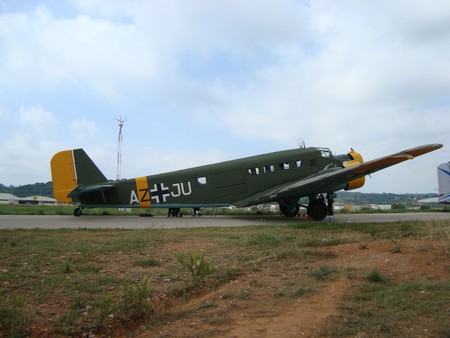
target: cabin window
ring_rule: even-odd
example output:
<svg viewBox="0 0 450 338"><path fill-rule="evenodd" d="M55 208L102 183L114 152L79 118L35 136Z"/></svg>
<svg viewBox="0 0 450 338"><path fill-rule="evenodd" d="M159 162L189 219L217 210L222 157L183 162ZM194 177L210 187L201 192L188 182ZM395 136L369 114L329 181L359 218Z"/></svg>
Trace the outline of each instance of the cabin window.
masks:
<svg viewBox="0 0 450 338"><path fill-rule="evenodd" d="M274 165L267 165L263 167L264 171L264 173L269 173L274 172L275 169L273 168L275 168Z"/></svg>
<svg viewBox="0 0 450 338"><path fill-rule="evenodd" d="M248 172L253 175L259 175L260 172L258 167L254 168L252 168L248 169Z"/></svg>
<svg viewBox="0 0 450 338"><path fill-rule="evenodd" d="M290 165L289 162L284 162L279 164L279 168L282 170L286 170L290 169Z"/></svg>
<svg viewBox="0 0 450 338"><path fill-rule="evenodd" d="M297 168L300 168L301 166L302 161L301 160L297 160L295 163Z"/></svg>
<svg viewBox="0 0 450 338"><path fill-rule="evenodd" d="M207 184L207 180L206 177L198 177L197 180L199 184L203 185Z"/></svg>

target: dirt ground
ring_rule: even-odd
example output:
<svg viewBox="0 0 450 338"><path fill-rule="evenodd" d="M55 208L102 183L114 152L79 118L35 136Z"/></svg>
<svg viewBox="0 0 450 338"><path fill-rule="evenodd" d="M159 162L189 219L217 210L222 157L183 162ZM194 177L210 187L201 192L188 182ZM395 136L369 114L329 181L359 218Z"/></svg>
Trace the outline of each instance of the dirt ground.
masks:
<svg viewBox="0 0 450 338"><path fill-rule="evenodd" d="M276 264L271 268L245 274L211 292L205 292L186 303L179 305L178 311L186 311L184 318L178 319L150 331L142 327L138 337L265 337L310 337L320 335L320 330L328 319L339 314L342 297L352 291L361 281L362 277L375 268L391 280L413 280L419 278L426 278L449 281L449 262L444 251L449 249L434 241L428 240L403 240L398 243L387 240L366 243L368 245L354 244L338 245L320 249L322 255L311 259L305 267L305 261L287 266ZM289 291L289 287L304 280L311 271L325 263L329 266L337 267L336 277L323 282L315 282L311 285L303 285L304 292L301 296ZM412 336L428 336L425 330Z"/></svg>
<svg viewBox="0 0 450 338"><path fill-rule="evenodd" d="M25 253L17 258L4 257L0 271L5 277L1 286L5 296L13 298L14 292L28 294L25 310L32 318L32 323L28 326L27 335L34 337L217 337L310 337L331 336L323 328L342 319L346 299L368 281L367 277L374 269L389 281L398 282L419 281L436 281L450 283L449 241L447 236L403 237L397 240L391 236L385 239L370 240L370 234L364 235L362 240L346 240L347 231L337 232L342 244L332 245L333 238L324 231L320 237L310 233L311 244L299 247L297 230L280 235L283 245L268 249L253 249L250 242L253 237L233 243L233 239L243 234L229 231L222 238L218 229L214 233L202 232L201 236L194 230L180 231L174 230L170 236L163 232L125 232L79 231L63 233L91 245L92 251L87 250L87 244L68 244L56 257ZM119 279L142 281L142 276L148 276L148 285L153 289L147 300L154 308L147 318L124 321L117 312L107 312L104 320L99 320L99 298L87 303L78 301L91 294L101 297L109 293L117 303L123 299L123 285ZM174 258L175 253L200 249L205 251L218 270L204 278L199 285L189 289L190 274L182 269ZM405 337L431 337L429 327L436 328L436 318L426 316L415 323L403 323L409 330ZM4 248L18 249L29 245L26 241L8 238L3 241ZM31 285L37 279L51 281L50 277L59 273L59 285L46 286L42 284ZM100 278L106 283L114 277L115 284L110 284L101 292L95 290L100 284L92 283ZM74 265L72 273L62 273L59 268L70 258ZM8 269L14 269L28 278L7 279ZM164 263L147 266L135 264L150 257ZM104 242L121 250L101 254ZM260 241L275 239L263 230L258 232ZM449 321L440 326L439 337L450 337L440 332L450 326ZM444 313L450 313L450 295L444 306ZM0 337L9 336L0 323ZM370 337L363 330L354 337ZM66 291L69 285L76 297ZM136 245L144 245L143 249L134 249ZM339 332L338 337L350 336ZM60 330L64 324L67 330ZM33 238L40 234L35 232Z"/></svg>

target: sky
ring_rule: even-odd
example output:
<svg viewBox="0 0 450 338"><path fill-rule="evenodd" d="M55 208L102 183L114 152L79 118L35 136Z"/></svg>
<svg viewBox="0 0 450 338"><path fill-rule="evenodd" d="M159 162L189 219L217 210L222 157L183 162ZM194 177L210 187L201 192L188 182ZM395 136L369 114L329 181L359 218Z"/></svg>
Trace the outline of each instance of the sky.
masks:
<svg viewBox="0 0 450 338"><path fill-rule="evenodd" d="M117 173L118 117L126 118L123 129L121 178L132 178L269 152L299 147L299 139L309 146L329 147L335 154L343 154L353 148L369 160L423 144L442 143L445 148L373 174L359 191L384 193L437 193L436 166L450 160L450 2L446 0L389 0L369 1L347 0L226 0L151 0L30 0L26 1L0 0L0 183L9 186L51 181L49 161L55 152L82 147L108 178L114 179Z"/></svg>

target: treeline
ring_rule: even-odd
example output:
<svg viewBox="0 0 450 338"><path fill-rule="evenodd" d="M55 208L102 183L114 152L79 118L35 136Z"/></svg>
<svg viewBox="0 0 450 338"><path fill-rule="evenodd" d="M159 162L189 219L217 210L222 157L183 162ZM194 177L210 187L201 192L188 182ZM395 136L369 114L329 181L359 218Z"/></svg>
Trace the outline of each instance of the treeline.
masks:
<svg viewBox="0 0 450 338"><path fill-rule="evenodd" d="M36 195L49 197L53 197L52 181L45 183L39 183L17 186L9 185L11 186L6 186L0 183L0 193L7 193L12 194L18 197L24 197Z"/></svg>

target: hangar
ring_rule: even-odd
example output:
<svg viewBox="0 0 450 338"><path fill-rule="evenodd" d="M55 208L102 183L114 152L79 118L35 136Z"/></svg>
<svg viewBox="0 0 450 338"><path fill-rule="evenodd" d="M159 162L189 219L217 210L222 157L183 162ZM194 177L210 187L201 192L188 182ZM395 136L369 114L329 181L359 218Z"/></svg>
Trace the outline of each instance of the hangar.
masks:
<svg viewBox="0 0 450 338"><path fill-rule="evenodd" d="M39 196L35 195L26 197L18 197L14 195L7 193L0 193L0 204L33 204L44 205L42 204L52 205L57 203L55 199L53 198L43 196Z"/></svg>

